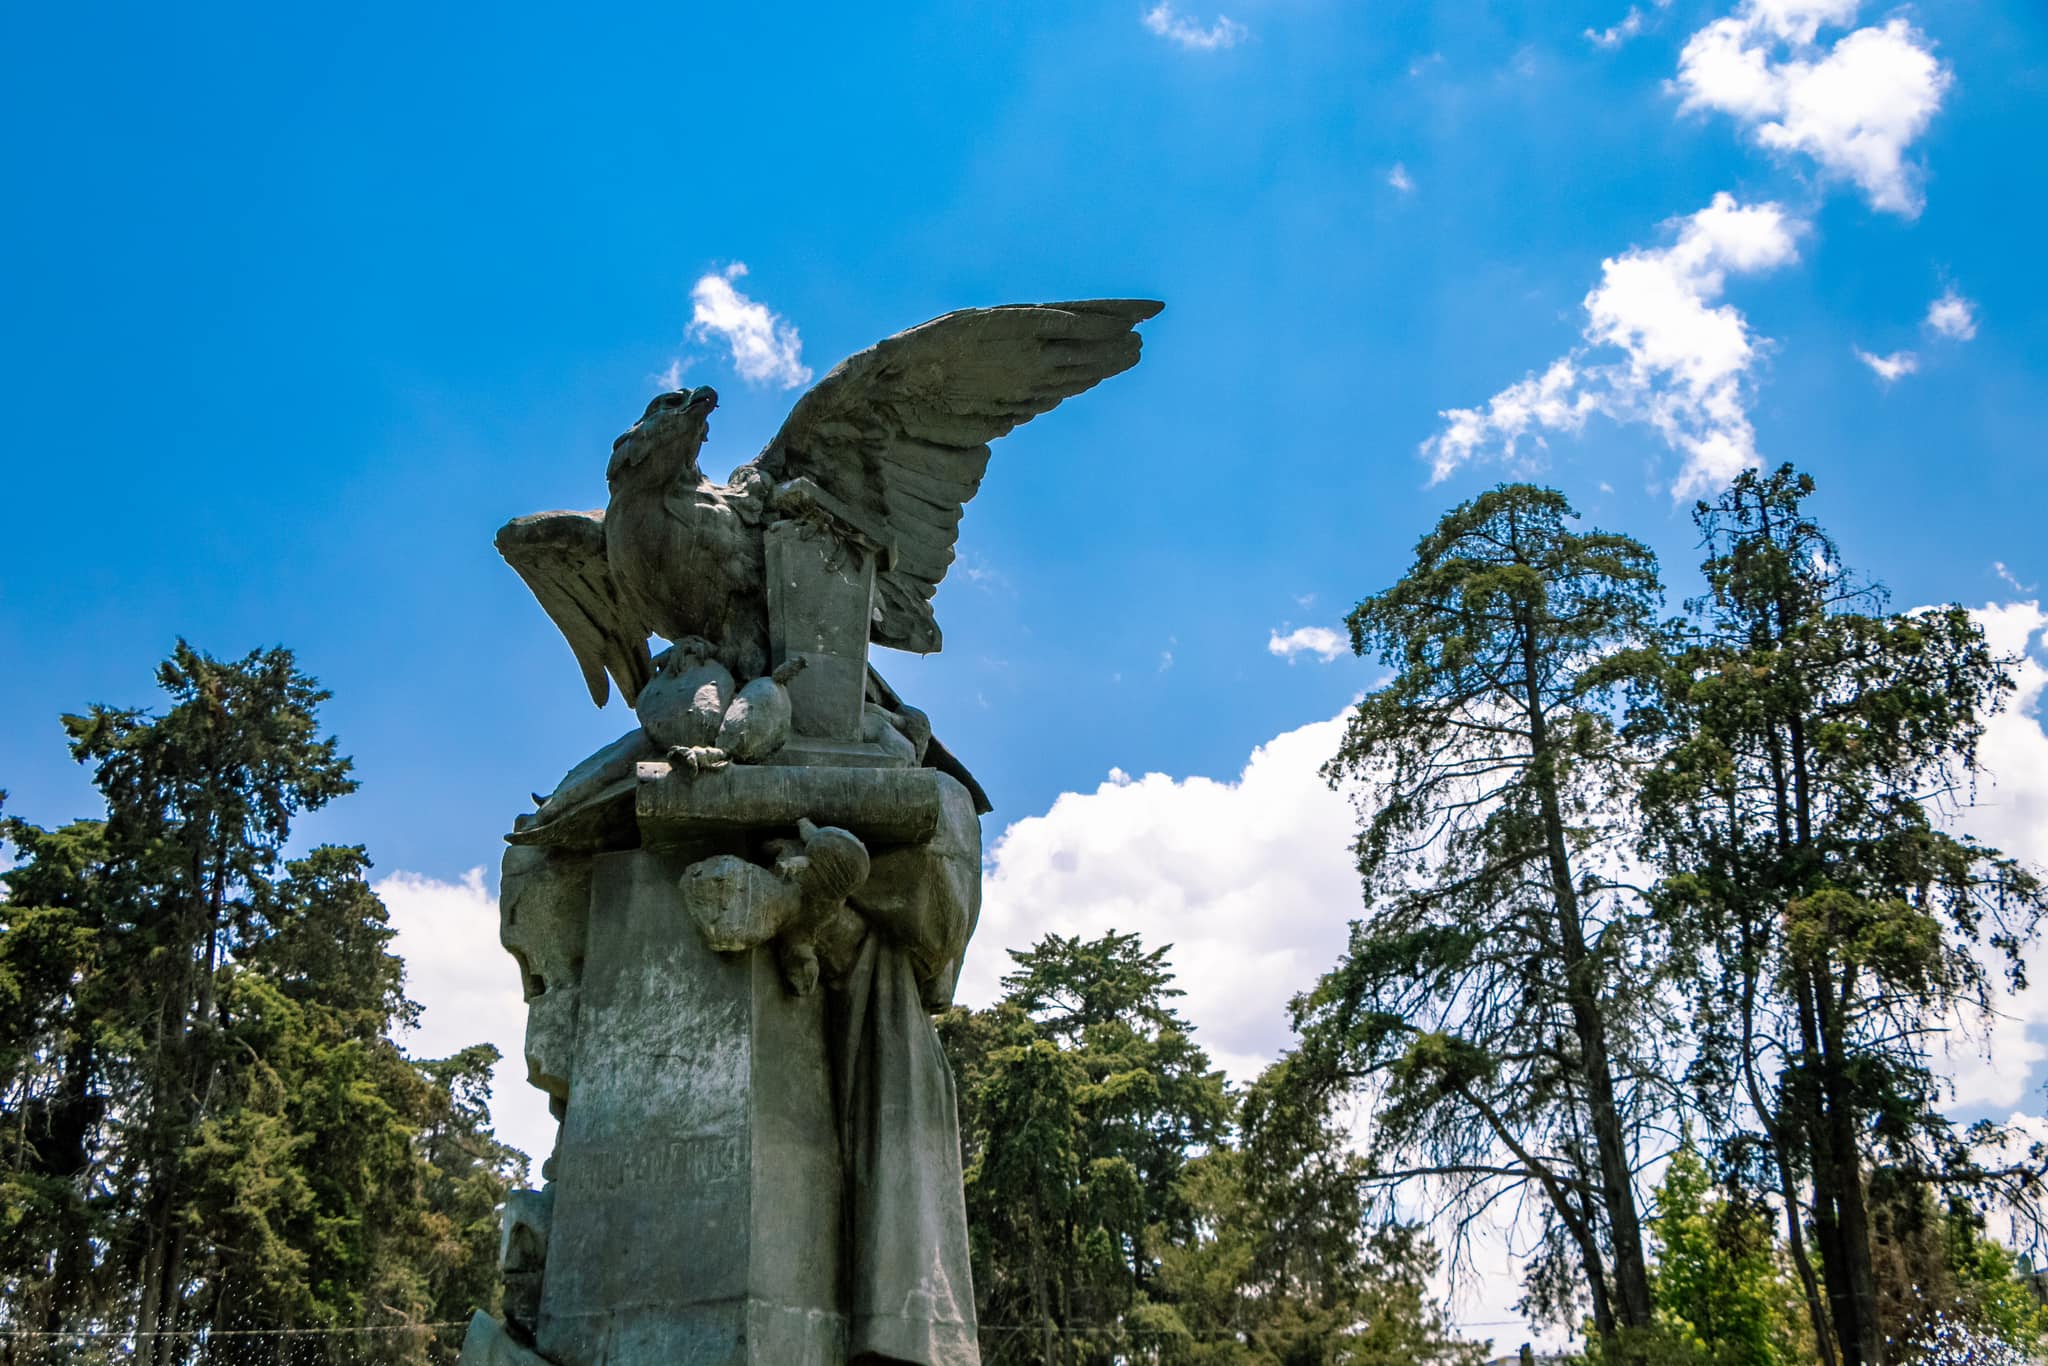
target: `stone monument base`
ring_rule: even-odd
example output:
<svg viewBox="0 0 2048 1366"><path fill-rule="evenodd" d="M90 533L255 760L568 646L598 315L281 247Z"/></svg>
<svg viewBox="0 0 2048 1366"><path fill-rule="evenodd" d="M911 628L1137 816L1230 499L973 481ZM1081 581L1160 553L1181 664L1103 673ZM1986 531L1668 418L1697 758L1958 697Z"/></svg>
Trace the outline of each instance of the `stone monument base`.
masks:
<svg viewBox="0 0 2048 1366"><path fill-rule="evenodd" d="M683 908L677 885L685 867L723 848L700 843L692 847L602 854L593 859L587 956L582 966L573 1070L554 1165L547 1257L531 1348L553 1366L837 1366L845 1360L845 1324L839 1303L842 1173L826 1045L824 996L789 993L771 947L723 955L710 951ZM533 1354L495 1321L481 1319L464 1345L464 1366L508 1366Z"/></svg>

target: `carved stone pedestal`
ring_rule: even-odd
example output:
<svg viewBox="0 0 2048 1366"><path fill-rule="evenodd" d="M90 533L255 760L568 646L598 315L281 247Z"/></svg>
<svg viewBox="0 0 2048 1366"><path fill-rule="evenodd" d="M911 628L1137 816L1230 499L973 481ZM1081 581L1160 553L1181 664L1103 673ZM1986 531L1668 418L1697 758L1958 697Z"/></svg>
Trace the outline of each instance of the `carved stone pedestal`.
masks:
<svg viewBox="0 0 2048 1366"><path fill-rule="evenodd" d="M556 1157L547 1261L534 1344L556 1366L835 1365L844 1360L844 1320L837 1311L842 1178L825 1039L823 993L796 997L784 988L772 949L720 955L707 948L683 909L677 880L691 862L723 850L708 844L680 849L609 853L595 858L573 1068Z"/></svg>

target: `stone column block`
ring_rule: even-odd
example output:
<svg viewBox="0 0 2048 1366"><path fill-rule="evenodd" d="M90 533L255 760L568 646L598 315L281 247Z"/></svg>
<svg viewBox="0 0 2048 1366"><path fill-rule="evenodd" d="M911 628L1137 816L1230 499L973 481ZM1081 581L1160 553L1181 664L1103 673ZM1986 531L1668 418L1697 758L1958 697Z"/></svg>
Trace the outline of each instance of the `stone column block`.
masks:
<svg viewBox="0 0 2048 1366"><path fill-rule="evenodd" d="M568 1100L562 1123L535 1346L556 1366L833 1366L844 1358L845 1326L839 1303L842 1174L826 1043L823 993L800 997L785 991L772 948L720 955L708 948L684 908L677 881L693 861L731 849L708 843L691 848L618 852L594 859L588 939Z"/></svg>
<svg viewBox="0 0 2048 1366"><path fill-rule="evenodd" d="M794 658L804 658L806 667L788 683L797 734L851 743L861 740L869 637L874 596L875 554L809 521L787 520L773 523L764 534L772 660L778 666Z"/></svg>

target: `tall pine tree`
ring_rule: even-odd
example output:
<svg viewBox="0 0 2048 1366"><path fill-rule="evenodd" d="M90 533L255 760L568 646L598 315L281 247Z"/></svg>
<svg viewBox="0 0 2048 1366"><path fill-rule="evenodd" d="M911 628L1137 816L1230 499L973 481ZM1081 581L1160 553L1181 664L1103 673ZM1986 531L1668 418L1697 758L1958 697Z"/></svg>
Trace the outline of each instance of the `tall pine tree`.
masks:
<svg viewBox="0 0 2048 1366"><path fill-rule="evenodd" d="M1873 1256L1872 1196L1891 1183L1984 1187L1998 1178L1977 1164L1942 1112L1942 1084L1929 1063L1935 1035L1955 1011L1987 1008L1998 967L2019 979L2020 953L2045 905L2042 884L2011 858L1945 828L1936 816L1969 792L1984 720L2012 683L1963 608L1890 613L1881 591L1850 573L1831 539L1804 508L1814 483L1788 466L1767 474L1745 471L1719 499L1698 505L1708 587L1642 695L1632 726L1661 756L1644 789L1645 853L1665 871L1659 899L1667 926L1696 947L1696 1030L1728 1094L1737 1148L1765 1155L1825 1361L1871 1366L1890 1360Z"/></svg>
<svg viewBox="0 0 2048 1366"><path fill-rule="evenodd" d="M1466 1210L1482 1209L1506 1191L1529 1191L1551 1235L1551 1269L1532 1288L1532 1303L1569 1314L1545 1288L1580 1286L1589 1294L1596 1331L1609 1345L1649 1329L1653 1316L1636 1181L1645 1127L1669 1112L1662 1047L1670 1034L1652 983L1660 952L1623 872L1632 753L1615 725L1618 660L1650 641L1660 586L1651 552L1623 535L1573 528L1574 513L1557 492L1507 484L1454 509L1418 544L1413 565L1395 585L1361 602L1348 619L1355 651L1381 659L1395 675L1358 704L1328 776L1357 785L1364 819L1355 849L1368 903L1343 959L1295 1008L1302 1039L1287 1074L1308 1109L1329 1092L1367 1092L1377 1100L1371 1155L1383 1183L1423 1179L1449 1187ZM1578 1277L1559 1275L1560 1257L1578 1263Z"/></svg>
<svg viewBox="0 0 2048 1366"><path fill-rule="evenodd" d="M525 1162L488 1132L487 1077L496 1052L483 1046L441 1062L409 1059L394 1039L416 1016L362 849L333 845L287 858L293 818L353 789L348 761L318 729L320 690L282 649L223 663L181 643L157 675L171 703L161 714L103 707L64 720L77 758L92 765L105 816L47 831L17 820L0 824L17 862L0 881L0 1182L9 1217L0 1221L0 1331L41 1335L30 1342L132 1336L139 1359L155 1364L229 1359L234 1331L394 1329L464 1315L494 1294L495 1209ZM345 1331L313 1339L322 1358L425 1361L450 1346L410 1330L356 1337Z"/></svg>

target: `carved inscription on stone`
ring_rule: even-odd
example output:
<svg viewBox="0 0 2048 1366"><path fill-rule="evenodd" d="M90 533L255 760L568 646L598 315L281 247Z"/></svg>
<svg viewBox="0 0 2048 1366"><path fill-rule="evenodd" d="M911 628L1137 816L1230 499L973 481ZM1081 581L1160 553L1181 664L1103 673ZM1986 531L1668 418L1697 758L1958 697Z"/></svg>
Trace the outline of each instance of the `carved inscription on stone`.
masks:
<svg viewBox="0 0 2048 1366"><path fill-rule="evenodd" d="M736 1134L679 1138L662 1144L627 1147L587 1145L578 1149L576 1164L565 1169L560 1184L581 1193L606 1196L628 1188L655 1191L687 1189L740 1180L746 1174L746 1153L744 1137Z"/></svg>

